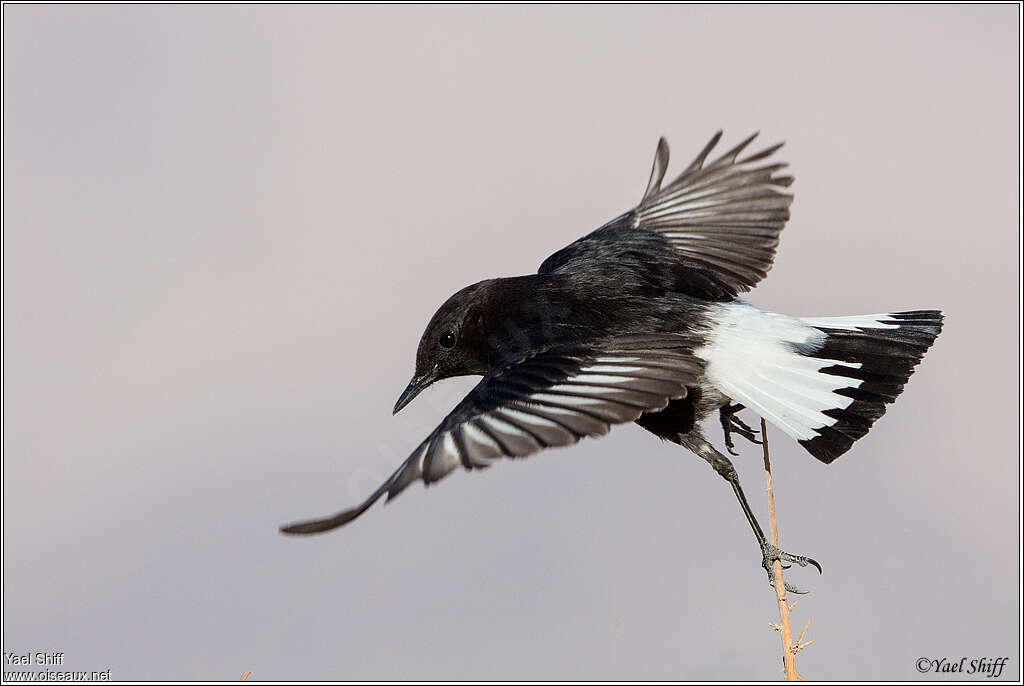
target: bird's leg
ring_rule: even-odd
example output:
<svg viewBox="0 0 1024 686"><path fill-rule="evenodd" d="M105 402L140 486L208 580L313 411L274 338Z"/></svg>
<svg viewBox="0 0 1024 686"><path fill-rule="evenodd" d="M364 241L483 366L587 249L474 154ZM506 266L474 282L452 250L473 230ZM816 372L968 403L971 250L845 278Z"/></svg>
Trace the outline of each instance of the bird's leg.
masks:
<svg viewBox="0 0 1024 686"><path fill-rule="evenodd" d="M731 405L727 403L720 408L720 419L724 434L726 447L729 453L738 457L738 453L733 450L735 446L730 435L734 432L745 438L749 441L756 444L761 444L761 441L756 438L758 432L747 425L735 415L745 407L741 404Z"/></svg>
<svg viewBox="0 0 1024 686"><path fill-rule="evenodd" d="M741 487L738 475L730 459L716 450L703 436L694 431L680 437L680 442L709 463L716 472L729 482L753 531L762 552L762 565L768 574L769 582L773 581L773 564L775 560L794 563L802 567L812 564L821 574L821 566L812 558L788 553L769 543L750 506ZM786 590L792 593L801 594L806 592L786 582Z"/></svg>

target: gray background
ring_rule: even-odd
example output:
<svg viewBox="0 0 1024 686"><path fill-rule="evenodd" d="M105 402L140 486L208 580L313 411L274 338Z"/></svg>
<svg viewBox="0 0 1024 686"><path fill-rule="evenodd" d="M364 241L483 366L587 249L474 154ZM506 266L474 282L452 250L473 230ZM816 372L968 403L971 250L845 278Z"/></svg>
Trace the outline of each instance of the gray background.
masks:
<svg viewBox="0 0 1024 686"><path fill-rule="evenodd" d="M111 669L115 678L420 678L775 678L781 675L776 609L752 537L727 485L697 458L630 425L605 438L410 491L346 529L313 539L284 538L278 524L352 505L388 474L476 380L444 381L394 418L390 408L411 374L416 340L434 309L457 288L484 278L533 272L546 255L633 205L644 190L657 136L669 136L677 172L720 126L729 144L760 128L764 145L785 138L797 196L774 271L750 299L765 309L806 316L942 307L947 329L888 416L844 459L824 467L778 431L771 431L783 546L819 558L826 574L796 569L790 580L813 589L793 614L817 641L797 662L810 678L917 678L917 657L1011 657L1005 678L1018 678L1018 164L1017 7L464 7L16 6L4 6L4 651L62 651L69 669ZM746 444L737 465L759 512L766 512L759 451Z"/></svg>

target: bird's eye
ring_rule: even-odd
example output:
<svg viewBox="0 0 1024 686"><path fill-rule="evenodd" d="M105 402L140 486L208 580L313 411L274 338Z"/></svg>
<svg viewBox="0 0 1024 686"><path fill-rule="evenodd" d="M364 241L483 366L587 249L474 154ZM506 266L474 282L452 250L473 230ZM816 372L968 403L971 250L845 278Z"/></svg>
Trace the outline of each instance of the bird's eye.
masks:
<svg viewBox="0 0 1024 686"><path fill-rule="evenodd" d="M439 344L441 347L450 349L455 345L456 337L454 332L449 330L443 333L439 339Z"/></svg>

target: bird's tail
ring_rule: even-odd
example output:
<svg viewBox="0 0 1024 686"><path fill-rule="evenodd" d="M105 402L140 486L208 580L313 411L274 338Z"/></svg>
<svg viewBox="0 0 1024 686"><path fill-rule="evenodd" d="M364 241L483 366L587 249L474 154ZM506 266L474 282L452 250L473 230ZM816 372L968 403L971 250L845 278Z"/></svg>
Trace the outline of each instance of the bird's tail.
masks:
<svg viewBox="0 0 1024 686"><path fill-rule="evenodd" d="M707 378L724 394L754 411L801 443L815 458L830 464L864 435L902 391L914 369L942 329L942 312L930 310L855 316L799 319L763 312L744 303L730 303L712 315L714 323L703 355L707 362Z"/></svg>

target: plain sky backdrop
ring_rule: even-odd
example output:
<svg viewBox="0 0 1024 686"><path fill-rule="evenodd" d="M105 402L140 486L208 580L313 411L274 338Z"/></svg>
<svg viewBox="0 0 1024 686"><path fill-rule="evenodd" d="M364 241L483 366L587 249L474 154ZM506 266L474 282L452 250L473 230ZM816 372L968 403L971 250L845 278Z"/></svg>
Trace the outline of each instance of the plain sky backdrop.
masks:
<svg viewBox="0 0 1024 686"><path fill-rule="evenodd" d="M1011 658L1003 678L1019 678L1019 8L1015 6L505 6L3 6L4 186L3 651L63 651L67 670L110 670L115 679L293 679L771 679L782 676L776 606L751 534L728 486L697 457L629 425L605 438L411 490L344 529L316 538L283 538L277 525L349 506L375 488L476 381L468 378L441 382L394 418L390 409L411 375L416 342L433 311L456 289L485 278L533 272L547 255L635 204L645 188L657 138L668 136L677 172L719 127L728 145L759 129L763 146L784 139L796 197L773 271L749 299L765 309L806 317L942 307L947 327L887 416L842 460L823 466L777 430L770 430L783 547L821 560L825 574L794 568L790 580L813 591L794 609L794 625L814 617L798 666L809 678L918 679L917 658ZM766 513L759 448L741 442L737 465L757 512Z"/></svg>

